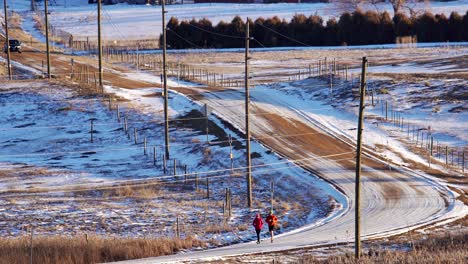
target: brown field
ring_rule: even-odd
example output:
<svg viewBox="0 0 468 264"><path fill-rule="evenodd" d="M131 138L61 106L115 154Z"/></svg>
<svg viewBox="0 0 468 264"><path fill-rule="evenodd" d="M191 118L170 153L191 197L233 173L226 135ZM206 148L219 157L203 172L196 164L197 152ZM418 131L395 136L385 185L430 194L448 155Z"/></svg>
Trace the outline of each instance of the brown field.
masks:
<svg viewBox="0 0 468 264"><path fill-rule="evenodd" d="M357 261L351 252L341 256L335 256L322 260L317 259L316 257L311 256L303 257L297 263L306 264L351 264L358 263L362 264L373 263L418 263L422 264L431 263L465 263L468 259L468 249L466 245L468 242L468 233L451 236L434 237L418 242L413 245L409 244L407 249L400 250L378 249L371 249Z"/></svg>
<svg viewBox="0 0 468 264"><path fill-rule="evenodd" d="M31 241L29 236L25 236L17 238L0 238L0 263L3 264L29 263L32 254L33 263L65 264L69 263L80 264L99 263L125 260L173 254L183 249L200 247L204 247L205 244L191 237L181 239L173 238L117 238L87 237L84 235L80 237L66 237L62 236L44 237L33 237L32 250L31 249Z"/></svg>

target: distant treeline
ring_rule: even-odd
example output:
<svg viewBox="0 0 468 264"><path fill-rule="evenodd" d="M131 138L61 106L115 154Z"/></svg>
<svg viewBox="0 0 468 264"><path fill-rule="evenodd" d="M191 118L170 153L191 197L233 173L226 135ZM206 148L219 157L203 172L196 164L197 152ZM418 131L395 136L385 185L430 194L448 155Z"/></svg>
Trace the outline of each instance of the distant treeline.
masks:
<svg viewBox="0 0 468 264"><path fill-rule="evenodd" d="M313 15L308 17L302 14L295 15L290 21L276 17L265 19L260 17L254 21L250 20L250 35L255 39L250 42L252 47L304 46L359 45L384 44L395 43L397 37L417 36L417 42L453 42L468 41L468 12L463 16L453 11L448 19L444 14L434 14L427 12L418 16L410 17L402 13L397 13L392 19L388 12L380 13L373 11L364 12L359 10L352 13L343 13L338 20L331 18L325 24L321 16ZM169 48L175 49L198 48L239 48L245 46L245 21L237 16L229 23L220 21L215 27L209 19L204 19L179 22L176 18L172 17L168 23L167 42Z"/></svg>

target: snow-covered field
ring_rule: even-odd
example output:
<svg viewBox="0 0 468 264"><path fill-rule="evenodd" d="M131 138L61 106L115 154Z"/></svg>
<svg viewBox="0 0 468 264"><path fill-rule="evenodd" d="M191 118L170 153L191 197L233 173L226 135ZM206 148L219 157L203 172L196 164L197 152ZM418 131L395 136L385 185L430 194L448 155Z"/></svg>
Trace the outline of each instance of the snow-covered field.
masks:
<svg viewBox="0 0 468 264"><path fill-rule="evenodd" d="M397 132L394 126L384 122L377 125L375 115L380 115L380 103L373 107L368 104L366 111L369 115L365 123L364 140L367 151L380 154L380 160L390 160L389 167L377 170L367 167L363 169L367 174L363 186L364 203L363 234L366 238L377 238L403 233L430 223L436 225L466 216L468 207L461 202L456 200L457 194L449 190L444 180L436 179L400 159L401 156L410 161L425 164L425 160L411 151L405 141L405 132ZM327 85L328 78L313 78L305 80L256 86L251 89L252 108L266 110L271 114L279 115L293 123L302 121L324 132L349 142L355 142L357 124L355 88L350 86L351 82L337 80L332 94ZM411 122L425 121L420 126L426 126L429 121L440 122L425 103L434 96L445 98L447 94L454 95L452 99L446 98L442 105L445 123L441 123L439 129L434 128L434 133L439 135L452 133L451 138L447 143L466 145L466 114L452 110L462 108L466 103L454 98L462 98L466 80L428 80L429 84L414 82L393 82L383 78L369 82L369 87L387 85L388 93L379 94L379 101L395 100L395 107L402 111L408 111ZM354 215L347 210L343 215L329 222L318 222L307 225L278 237L274 244L266 243L256 246L251 243L242 244L205 251L184 253L168 257L131 261L127 263L165 263L169 261L205 261L212 260L223 261L223 256L234 256L242 254L283 250L311 245L325 245L333 243L352 241ZM202 101L211 104L217 113L238 126L242 126L233 114L242 110L241 104L243 96L241 91L234 89L219 93L205 93ZM351 200L354 189L354 174L345 170L335 163L324 159L308 161L327 179L341 187ZM252 130L254 134L271 133L267 116L255 115ZM454 169L452 173L461 178L461 170ZM374 150L380 145L385 145L383 151ZM286 151L290 146L286 141L282 147ZM349 202L351 211L354 205L354 199ZM445 170L444 166L436 165L438 169ZM224 106L228 105L237 106L233 109ZM396 188L396 194L388 188ZM202 90L194 86L193 91ZM410 116L416 112L418 117ZM446 207L445 202L451 203ZM414 103L419 99L421 103ZM388 190L392 194L385 194Z"/></svg>
<svg viewBox="0 0 468 264"><path fill-rule="evenodd" d="M207 137L203 129L195 125L200 118L196 114L200 107L181 95L174 93L170 94L171 131L171 152L178 164L176 176L173 176L173 160L168 160L167 173L163 172L162 158L164 137L162 132L161 99L155 96L161 89L126 90L114 87L106 87L106 91L119 97L112 111L106 108L105 101L84 96L60 85L50 85L44 82L16 82L1 84L0 108L1 132L0 170L4 176L0 182L0 198L4 205L0 211L0 222L2 235L19 235L24 226L35 225L35 233L44 234L94 232L108 235L131 236L151 236L170 235L174 233L174 222L177 216L191 224L184 225L182 235L193 235L206 240L213 239L221 244L249 239L252 235L248 228L241 228L249 225L252 212L244 209L244 174L235 175L243 170L243 140L237 133L214 116L210 116L210 133ZM305 224L334 217L348 206L344 196L327 183L274 154L257 143L253 143L253 172L256 200L254 210L266 211L270 206L269 182L274 181L276 193L275 206L284 223L284 232ZM160 188L146 190L147 194L123 194L106 188L117 184L142 182L161 181ZM216 223L223 220L222 202L226 187L232 188L234 208L232 217L227 223L226 231L216 231L221 228ZM204 199L204 180L210 178L211 199ZM233 135L233 171L231 165L227 134ZM189 184L182 184L184 177L184 165L188 166ZM200 191L194 191L194 172L200 180ZM124 117L128 119L129 135L124 134L123 127ZM94 119L93 142L90 141L90 119ZM118 123L115 107L118 102L122 117ZM147 137L148 155L144 155L143 137ZM206 230L207 223L219 228L211 232ZM134 143L133 128L138 132L137 144ZM157 154L156 166L153 162L153 146ZM312 193L304 195L301 189L306 187ZM178 202L178 206L167 206ZM330 209L331 204L339 205ZM297 202L297 196L303 197Z"/></svg>
<svg viewBox="0 0 468 264"><path fill-rule="evenodd" d="M332 4L320 3L290 4L286 3L272 4L199 4L167 5L168 17L175 17L181 20L208 18L215 24L221 21L229 21L237 15L246 18L269 17L276 16L290 20L296 14L302 13L308 16L313 14L317 14L327 18L339 16L342 10ZM117 4L103 7L103 36L108 40L146 39L159 37L161 30L161 11L159 6ZM96 38L96 6L87 4L86 0L66 1L54 1L58 4L50 6L50 18L53 26L73 34L76 41L81 37ZM449 15L453 10L463 14L468 10L468 0L459 0L448 2L434 2L429 5L421 4L415 10L430 10L437 13L444 13ZM30 0L11 1L10 7L14 10L19 12L30 10ZM363 6L363 9L375 10L392 12L392 7L388 4Z"/></svg>
<svg viewBox="0 0 468 264"><path fill-rule="evenodd" d="M423 130L427 138L428 131L434 139L434 155L441 162L445 162L445 145L459 153L468 145L468 129L467 125L468 117L466 113L467 102L456 98L462 98L464 89L468 84L465 80L427 80L427 84L414 82L369 81L368 95L374 89L376 94L374 100L375 105L371 105L371 95L367 96L366 116L367 120L363 141L367 146L375 150L380 149L382 155L397 164L412 167L412 164L407 164L402 158L426 165L428 159L414 154L409 148L416 144L414 133ZM292 107L305 104L300 100L305 100L310 109L298 107L297 112L305 118L317 125L322 127L339 137L344 136L352 141L356 140L356 130L358 107L358 98L354 96L349 82L336 80L332 91L327 86L327 80L318 81L314 80L305 80L284 84L275 84L271 86L259 86L254 90L253 95L258 98L271 98L272 93L281 92L276 97L287 98ZM391 112L398 112L399 118L403 117L404 126L400 126L391 121L384 121L386 101ZM457 174L462 175L459 163L455 168ZM388 93L382 95L378 89L388 89ZM442 166L432 165L433 167L443 170ZM434 112L435 107L442 110ZM443 146L442 150L437 146Z"/></svg>
<svg viewBox="0 0 468 264"><path fill-rule="evenodd" d="M44 82L1 82L0 87L0 199L0 233L5 236L17 236L30 224L35 225L35 233L44 234L94 232L99 234L140 237L174 235L176 218L183 222L182 236L192 235L208 241L213 245L252 240L250 224L253 213L267 211L270 206L270 182L275 182L275 208L283 227L276 243L254 247L248 243L196 254L192 258L231 255L351 241L354 217L351 212L354 207L354 172L340 164L340 152L332 157L324 157L306 150L306 145L293 144L295 135L280 135L269 121L268 115L277 115L292 123L304 123L311 128L352 145L356 137L357 111L357 81L358 67L350 67L355 79L347 81L336 77L330 90L329 76L290 80L288 76L312 62L300 57L279 62L255 52L251 64L256 73L251 91L252 133L276 140L283 153L300 152L303 163L316 171L325 181L255 141L253 145L254 209L245 210L244 140L243 89L236 88L217 91L206 89L205 85L170 79L169 86L183 88L184 93L202 95L196 100L180 92L170 91L170 112L171 158L177 159L177 168L173 170L173 160L167 161L167 173L163 167L164 139L160 79L148 72L120 72L127 78L153 83L156 87L130 90L105 85L105 92L113 95L112 109L108 109L107 99L61 85ZM411 229L453 220L467 215L468 209L447 186L463 189L465 184L447 184L445 180L433 178L420 169L428 166L425 148L429 134L434 137L434 146L448 146L458 154L465 150L468 142L468 123L466 94L467 80L459 77L466 73L466 48L418 50L422 55L409 63L407 50L364 51L374 54L369 71L364 139L365 150L377 164L388 163L378 168L367 165L363 167L363 237L376 238L405 232ZM106 7L107 27L113 28L117 23L129 37L131 29L125 29L132 21L126 14L139 14L153 29L157 21L149 23L158 7L117 5ZM68 29L93 34L93 10L87 5L52 7L53 22L61 26L81 20L83 26ZM207 5L181 5L168 7L170 14L180 12L180 16L218 13L212 19L226 19L238 11L226 9L222 4ZM459 156L449 168L444 168L445 152L437 149L430 167L464 181ZM232 5L245 8L245 14L281 14L276 8L286 9L291 16L292 8L319 7L319 5ZM234 52L224 61L205 61L197 65L205 67L232 68L229 78L238 79L242 77L242 63L231 58L238 55ZM232 188L234 209L232 218L228 219L222 213L225 190ZM468 1L456 1L439 5L445 12L452 8L465 12ZM384 119L386 101L390 112L404 118L403 127ZM201 108L205 103L211 106L208 134ZM34 75L39 71L15 61L17 67ZM28 9L28 1L16 1L12 6ZM210 178L210 199L206 199L205 181ZM134 30L136 38L152 36L139 30ZM425 144L415 138L416 131L425 135ZM360 55L356 55L343 58L356 64ZM411 78L393 78L388 76L405 73ZM228 134L233 137L231 161ZM370 105L371 91L375 92L375 105ZM188 183L185 183L184 165L188 168ZM144 155L144 138L147 138L147 155ZM128 134L124 130L124 118L128 121ZM93 143L89 130L93 118ZM133 184L143 184L144 188L129 188ZM199 190L195 188L195 174L199 182ZM31 22L24 27L33 30ZM118 70L105 69L119 75ZM117 104L121 115L117 120ZM107 38L120 35L113 32ZM134 128L138 135L135 143ZM153 161L153 148L157 155ZM417 75L434 74L428 77Z"/></svg>

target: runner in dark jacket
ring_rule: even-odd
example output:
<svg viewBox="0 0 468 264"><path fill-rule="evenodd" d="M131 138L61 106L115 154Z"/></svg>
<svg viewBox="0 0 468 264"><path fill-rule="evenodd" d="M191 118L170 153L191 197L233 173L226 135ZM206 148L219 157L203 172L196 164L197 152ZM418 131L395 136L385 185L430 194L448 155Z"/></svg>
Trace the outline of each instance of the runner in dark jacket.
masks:
<svg viewBox="0 0 468 264"><path fill-rule="evenodd" d="M253 225L255 229L257 236L257 244L260 244L260 233L263 226L263 221L259 213L258 212L254 220L253 221Z"/></svg>

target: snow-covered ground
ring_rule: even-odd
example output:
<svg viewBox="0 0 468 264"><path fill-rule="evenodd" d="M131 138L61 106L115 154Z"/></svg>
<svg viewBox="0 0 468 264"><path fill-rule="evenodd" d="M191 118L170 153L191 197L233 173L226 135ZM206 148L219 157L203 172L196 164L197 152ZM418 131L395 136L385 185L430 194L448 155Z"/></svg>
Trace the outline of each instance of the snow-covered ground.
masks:
<svg viewBox="0 0 468 264"><path fill-rule="evenodd" d="M377 170L367 166L363 168L364 174L361 210L363 215L362 220L362 235L369 239L398 234L429 224L439 224L463 217L468 213L468 207L456 199L459 195L448 189L448 185L442 180L433 178L399 160L393 160L393 164L386 168ZM309 125L346 141L355 141L357 119L356 110L356 101L350 94L351 88L347 82L337 81L333 95L326 86L328 80L314 78L294 82L257 86L251 89L252 107L281 116L292 123L305 122ZM182 261L223 261L223 256L234 256L243 254L283 250L311 245L325 245L340 242L351 242L353 238L354 216L353 212L354 174L328 159L308 160L325 178L343 189L350 199L350 210L329 222L317 222L278 236L274 244L266 243L256 246L251 243L247 243L200 252L189 252L171 256L130 261L125 263L162 263ZM382 125L378 126L369 118L365 123L364 140L367 151L380 144L384 144L388 147L379 159L385 161L386 156L392 158L402 156L415 162L425 163L419 156L415 155L402 142L395 138L391 126L382 129ZM235 114L242 110L243 93L236 89L218 93L205 92L202 101L212 105L217 115L242 128L242 122L235 118ZM389 87L389 99L397 95L409 102L425 89L430 89L432 93L442 97L446 93L457 95L457 86L450 82L444 83L431 80L431 85L419 84L395 83L393 87ZM252 133L257 134L268 134L273 132L269 126L268 116L260 115L253 115ZM465 124L457 129L458 136L452 139L465 145L464 136L466 129L466 115L454 113L451 117L451 122ZM431 118L431 113L419 105L412 105L406 109L416 111L425 118ZM448 100L443 108L450 109L458 108L462 102ZM285 152L290 151L292 141L286 141L282 147ZM376 115L381 108L368 106L370 114ZM453 80L462 87L466 85L464 80ZM202 89L193 87L194 92ZM409 86L408 91L401 89ZM227 104L238 107L226 107ZM406 103L398 102L403 107ZM444 170L441 165L439 169Z"/></svg>
<svg viewBox="0 0 468 264"><path fill-rule="evenodd" d="M141 140L146 135L148 139L149 153L155 145L159 154L163 152L161 101L156 95L161 92L159 88L128 90L108 86L105 90L126 99L119 103L120 109L129 119L130 133L134 127L138 129L140 143L135 145L122 131L123 124L116 121L115 110L107 111L103 102L90 100L62 87L25 83L1 84L0 118L2 122L0 159L2 171L15 171L10 177L19 183L12 186L7 177L0 185L2 191L19 190L21 195L5 193L0 198L5 205L0 211L0 224L5 235L17 235L24 224L36 219L38 233L94 231L98 233L144 236L154 229L153 235L170 234L174 231L172 224L182 208L187 222L196 221L222 221L220 214L224 188L230 185L241 199L245 188L243 177L217 182L215 177L224 177L223 172L230 174L229 148L224 141L227 134L233 135L238 145L234 147L235 167L243 167L243 140L235 131L242 131L243 95L241 90L234 89L226 92L205 92L203 86L171 80L171 85L182 86L204 94L204 98L199 102L193 102L181 94L170 93L171 118L181 119L171 130L171 150L181 157L178 162L188 165L190 172L198 172L200 176L213 176L214 204L182 204L193 197L176 197L171 201L181 207L165 208L159 207L170 202L160 197L153 198L149 206L141 206L133 199L102 199L96 191L89 197L69 195L63 191L64 187L107 185L111 183L131 182L159 178L169 181L176 179L161 172L161 159L154 167L151 155L144 157ZM431 130L440 142L456 146L467 146L466 101L456 99L466 91L467 81L459 79L447 80L430 79L423 83L394 81L383 78L369 81L369 90L386 88L387 92L378 95L376 107L368 106L364 139L367 149L379 149L383 158L403 167L391 165L388 170L379 171L364 166L363 201L364 236L370 238L399 233L442 220L449 221L466 215L468 208L456 199L457 195L446 187L446 183L407 167L409 161L425 164L425 158L414 154L408 148L405 130L397 129L388 122L381 122L383 101L388 100L392 108L405 113L405 119L418 128L426 128L430 122ZM259 144L254 143L254 178L261 211L268 207L270 180L274 179L277 187L284 190L278 195L300 197L307 189L312 195L301 201L308 205L306 215L299 220L290 214L281 215L283 221L292 222L298 220L297 225L285 228L289 233L279 237L277 245L263 245L257 249L248 244L202 253L195 258L292 248L300 246L350 241L352 236L353 174L329 159L305 154L308 160L326 179L340 187L346 197L326 183L279 157ZM349 83L335 80L333 91L329 91L327 79L313 79L256 86L251 93L253 107L306 123L338 138L353 141L356 135L356 101L351 94ZM182 119L201 118L195 114L204 102L210 104L214 110L210 120L217 129L207 137L213 143L207 146L203 128L184 123ZM248 229L203 236L223 243L245 241L252 236ZM431 67L414 64L400 64L393 66L371 66L370 72L423 72ZM268 121L260 115L253 117L253 133L273 135L274 128L268 125ZM249 222L252 212L240 209L234 211L234 216L230 223L236 227ZM46 196L36 196L33 203L27 193L39 188L47 188L55 192ZM96 118L94 143L89 142L89 118ZM142 72L135 78L159 84L159 78ZM452 72L451 66L433 65L443 72ZM398 195L386 196L389 189L399 191ZM335 202L339 204L332 212L328 211ZM293 146L284 145L284 150L293 150Z"/></svg>
<svg viewBox="0 0 468 264"><path fill-rule="evenodd" d="M184 235L195 235L201 239L213 239L221 244L251 239L252 233L247 229L237 229L249 223L252 212L242 208L244 192L244 176L229 176L242 171L244 166L244 150L242 137L215 116L210 116L210 127L213 131L207 137L204 130L189 122L200 123L200 116L193 115L202 108L181 94L170 93L171 137L171 157L178 159L177 176L173 176L172 160L168 160L168 172L164 174L162 164L163 143L162 100L154 94L161 93L160 88L129 90L106 86L106 91L119 97L121 101L115 102L113 111L106 109L105 100L86 97L59 85L50 85L45 82L14 82L1 84L0 108L1 132L0 171L5 175L0 182L0 199L4 205L0 212L0 223L3 235L18 235L24 226L31 224L35 225L35 233L43 234L87 232L94 232L109 235L153 236L174 234L173 223L177 215L195 225L207 219L211 222L222 221L221 207L204 207L210 203L203 200L203 195L193 191L193 176L197 173L201 185L208 176L211 182L212 203L217 204L224 199L224 188L230 187L235 198L233 216L228 223L233 227L231 231L213 233L184 229ZM252 147L256 205L255 210L266 211L270 205L269 185L271 181L275 182L276 196L283 201L275 205L287 231L318 220L325 221L338 216L348 207L347 199L331 185L278 156L253 141ZM117 184L159 180L170 183L183 179L184 164L188 166L188 176L192 181L186 189L181 191L182 197L168 191L167 198L157 195L143 203L130 195L121 199L108 197L98 191L92 191L98 186L108 186ZM301 211L283 209L289 197L303 196ZM227 133L233 136L233 171L229 155L229 145L226 141ZM89 190L87 195L66 191L69 188ZM94 119L93 142L90 141L90 119ZM124 117L128 119L129 136L123 130ZM118 123L115 108L118 102L122 116ZM147 137L148 155L144 155L143 137ZM175 207L166 205L179 200L183 203ZM153 147L156 147L157 161L153 164ZM134 143L133 128L138 132L137 144ZM312 192L304 196L301 189L306 187ZM34 194L40 190L47 190L48 194ZM291 207L297 206L295 197ZM330 209L331 204L338 205Z"/></svg>
<svg viewBox="0 0 468 264"><path fill-rule="evenodd" d="M246 18L268 17L277 16L281 18L290 19L296 14L302 13L306 15L318 14L325 18L338 17L342 11L332 4L318 3L292 4L288 3L268 4L199 4L167 5L168 17L175 17L181 20L208 18L215 24L221 21L229 21L236 15ZM158 38L161 31L161 11L159 6L117 4L103 7L103 34L105 39L120 40ZM88 36L92 38L96 37L96 5L90 5L84 0L75 1L54 1L58 4L50 7L50 18L53 26L73 34L76 41L80 37ZM424 10L430 10L434 12L449 14L454 11L464 14L468 8L468 0L459 0L448 2L433 2L429 5L422 4L415 9ZM30 10L30 0L17 0L10 3L10 8L18 12ZM363 9L375 10L392 12L392 7L388 4L363 6Z"/></svg>

